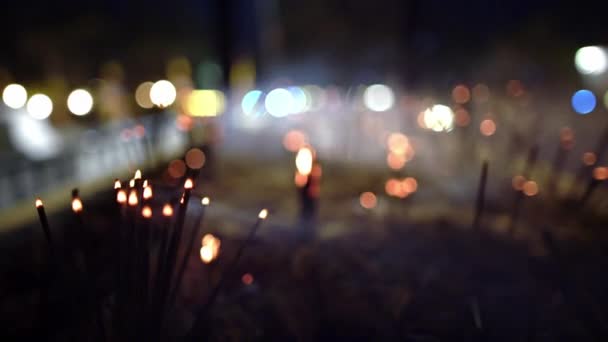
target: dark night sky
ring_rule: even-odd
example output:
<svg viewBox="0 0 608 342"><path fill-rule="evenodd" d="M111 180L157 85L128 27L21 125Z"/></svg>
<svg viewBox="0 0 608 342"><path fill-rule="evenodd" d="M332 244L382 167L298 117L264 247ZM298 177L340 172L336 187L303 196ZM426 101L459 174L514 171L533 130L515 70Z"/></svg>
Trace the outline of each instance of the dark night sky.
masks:
<svg viewBox="0 0 608 342"><path fill-rule="evenodd" d="M580 1L487 1L483 0L463 1L422 0L416 1L383 0L365 1L330 0L310 0L306 1L281 1L276 24L282 28L281 45L283 62L288 63L316 56L331 65L344 64L355 69L365 65L407 66L415 64L425 70L424 64L439 72L467 65L505 45L547 63L562 59L571 61L572 48L586 44L602 44L608 36L604 18L608 13L606 5ZM176 54L185 54L194 59L209 55L220 56L222 49L229 49L233 55L248 47L261 49L255 37L259 31L260 16L253 13L260 3L252 0L216 0L128 1L114 0L93 2L32 0L28 1L15 1L0 14L0 28L5 35L0 65L23 78L35 79L51 72L88 75L96 73L100 64L110 59L120 60L135 73L154 73L163 69L162 60ZM232 25L226 25L221 12L222 7L232 13ZM231 44L225 45L227 28Z"/></svg>

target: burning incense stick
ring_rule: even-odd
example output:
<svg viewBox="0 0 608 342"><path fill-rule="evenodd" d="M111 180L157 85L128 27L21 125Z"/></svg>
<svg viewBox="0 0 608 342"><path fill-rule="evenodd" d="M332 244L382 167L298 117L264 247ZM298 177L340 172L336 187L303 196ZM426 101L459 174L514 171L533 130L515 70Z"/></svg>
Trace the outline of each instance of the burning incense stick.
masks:
<svg viewBox="0 0 608 342"><path fill-rule="evenodd" d="M226 279L233 275L244 250L251 242L261 224L268 216L268 209L264 209L259 212L258 218L251 228L247 237L243 243L239 247L234 258L222 274L218 282L199 311L189 335L195 334L197 329L205 319L214 302ZM487 162L486 164L486 168L487 170Z"/></svg>
<svg viewBox="0 0 608 342"><path fill-rule="evenodd" d="M51 249L53 248L53 243L47 217L43 203L41 199L37 198L35 202L35 203L39 217L40 222L46 238L48 244Z"/></svg>
<svg viewBox="0 0 608 342"><path fill-rule="evenodd" d="M485 191L487 180L488 166L488 162L484 160L482 167L477 196L476 203L476 207L472 226L474 230L478 230L481 218L484 210L485 198Z"/></svg>

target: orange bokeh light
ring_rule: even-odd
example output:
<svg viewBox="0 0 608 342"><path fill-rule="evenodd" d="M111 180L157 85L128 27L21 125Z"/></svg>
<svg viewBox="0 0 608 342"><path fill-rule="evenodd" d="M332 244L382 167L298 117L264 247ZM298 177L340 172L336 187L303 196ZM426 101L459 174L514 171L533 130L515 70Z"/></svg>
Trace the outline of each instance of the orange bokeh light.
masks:
<svg viewBox="0 0 608 342"><path fill-rule="evenodd" d="M393 152L389 152L387 156L387 163L390 168L394 170L396 170L400 169L404 167L406 163L406 159L405 155L398 154Z"/></svg>
<svg viewBox="0 0 608 342"><path fill-rule="evenodd" d="M185 173L186 171L186 167L185 163L181 160L180 159L176 159L176 160L171 161L168 166L168 170L167 170L169 174L172 178L178 178L182 177Z"/></svg>
<svg viewBox="0 0 608 342"><path fill-rule="evenodd" d="M585 152L582 157L582 160L585 165L590 166L594 165L596 163L597 159L596 154L592 152Z"/></svg>
<svg viewBox="0 0 608 342"><path fill-rule="evenodd" d="M593 175L594 179L602 181L608 179L608 167L595 167L593 171Z"/></svg>
<svg viewBox="0 0 608 342"><path fill-rule="evenodd" d="M204 152L200 149L196 148L191 148L193 149L188 150L186 154L185 155L185 162L188 167L192 169L198 169L202 168L205 162L205 156Z"/></svg>
<svg viewBox="0 0 608 342"><path fill-rule="evenodd" d="M574 133L572 129L568 127L563 127L560 131L560 141L562 148L568 150L572 149L574 145L575 137Z"/></svg>
<svg viewBox="0 0 608 342"><path fill-rule="evenodd" d="M534 181L529 180L524 183L522 188L523 192L526 196L535 196L538 192L539 191L537 183Z"/></svg>
<svg viewBox="0 0 608 342"><path fill-rule="evenodd" d="M496 126L495 122L491 119L484 119L480 124L480 131L482 135L486 136L490 136L494 134L496 130Z"/></svg>
<svg viewBox="0 0 608 342"><path fill-rule="evenodd" d="M409 146L409 140L405 134L399 133L391 133L387 139L387 145L389 150L394 153L399 154L405 154Z"/></svg>
<svg viewBox="0 0 608 342"><path fill-rule="evenodd" d="M464 127L468 126L470 122L470 116L467 110L463 108L458 108L460 109L456 109L455 113L455 119L454 119L457 126Z"/></svg>
<svg viewBox="0 0 608 342"><path fill-rule="evenodd" d="M294 180L295 185L298 187L304 187L306 184L308 180L308 176L304 175L297 171L295 171Z"/></svg>
<svg viewBox="0 0 608 342"><path fill-rule="evenodd" d="M371 192L365 192L361 194L359 199L360 203L361 206L367 209L371 209L377 206L377 199L375 194Z"/></svg>
<svg viewBox="0 0 608 342"><path fill-rule="evenodd" d="M254 280L253 276L249 273L247 273L243 274L241 281L242 279L243 284L247 285L251 285L252 284Z"/></svg>
<svg viewBox="0 0 608 342"><path fill-rule="evenodd" d="M454 87L452 91L452 98L455 103L459 104L463 104L467 103L470 99L471 95L468 87L464 85L461 84Z"/></svg>
<svg viewBox="0 0 608 342"><path fill-rule="evenodd" d="M519 97L523 95L524 93L524 88L522 82L518 80L510 80L509 82L508 80L506 87L507 93L511 96L515 97Z"/></svg>
<svg viewBox="0 0 608 342"><path fill-rule="evenodd" d="M526 181L525 177L524 177L521 175L517 175L512 178L512 185L515 190L520 191L522 190L524 185Z"/></svg>
<svg viewBox="0 0 608 342"><path fill-rule="evenodd" d="M482 83L474 86L472 90L472 96L475 101L480 103L489 101L490 93L488 86Z"/></svg>
<svg viewBox="0 0 608 342"><path fill-rule="evenodd" d="M293 152L295 152L306 145L308 140L306 134L299 130L289 130L285 135L283 139L283 145L286 150Z"/></svg>

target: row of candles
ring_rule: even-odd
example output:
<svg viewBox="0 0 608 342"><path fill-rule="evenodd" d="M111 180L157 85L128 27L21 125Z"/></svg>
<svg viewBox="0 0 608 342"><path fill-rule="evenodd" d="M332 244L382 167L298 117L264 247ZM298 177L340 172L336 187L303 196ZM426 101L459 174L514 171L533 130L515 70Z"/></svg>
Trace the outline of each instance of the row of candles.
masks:
<svg viewBox="0 0 608 342"><path fill-rule="evenodd" d="M137 170L125 189L119 179L115 180L114 187L117 208L120 212L120 223L112 232L117 253L117 257L114 292L115 304L112 316L112 330L115 336L126 338L147 337L151 339L165 337L165 323L168 316L175 308L176 300L191 254L198 239L205 214L205 209L210 203L208 196L200 199L200 209L194 216L194 224L188 236L185 228L186 214L194 186L193 178L187 178L184 182L180 200L176 208L170 202L162 205L160 222L154 222L153 195L152 184L147 180L142 180L141 170ZM199 324L211 308L225 281L232 276L245 248L251 242L262 222L268 217L268 209L263 209L258 213L258 218L249 230L248 236L237 250L236 255L224 270L198 313L199 318L195 324ZM211 234L206 234L201 241L200 258L206 264L211 263L219 257L220 240ZM84 207L76 189L72 195L71 208L75 218L79 235L87 234L83 213ZM53 250L55 245L43 202L38 198L35 202L42 228L53 258ZM92 283L92 271L87 265L87 255L83 245L76 248L81 249L85 260L83 272L88 284ZM104 337L106 332L104 314L98 308L97 322ZM97 294L91 294L95 299Z"/></svg>

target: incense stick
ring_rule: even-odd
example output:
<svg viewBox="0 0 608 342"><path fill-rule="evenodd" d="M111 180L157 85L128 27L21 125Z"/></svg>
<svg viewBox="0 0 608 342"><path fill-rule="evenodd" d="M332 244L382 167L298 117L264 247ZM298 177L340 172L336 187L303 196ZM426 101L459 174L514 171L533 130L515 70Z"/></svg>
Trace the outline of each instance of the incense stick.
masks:
<svg viewBox="0 0 608 342"><path fill-rule="evenodd" d="M488 166L488 161L484 161L482 165L481 173L480 178L477 195L476 202L475 212L472 227L474 230L478 230L481 218L484 210L485 200L485 192L487 180Z"/></svg>

